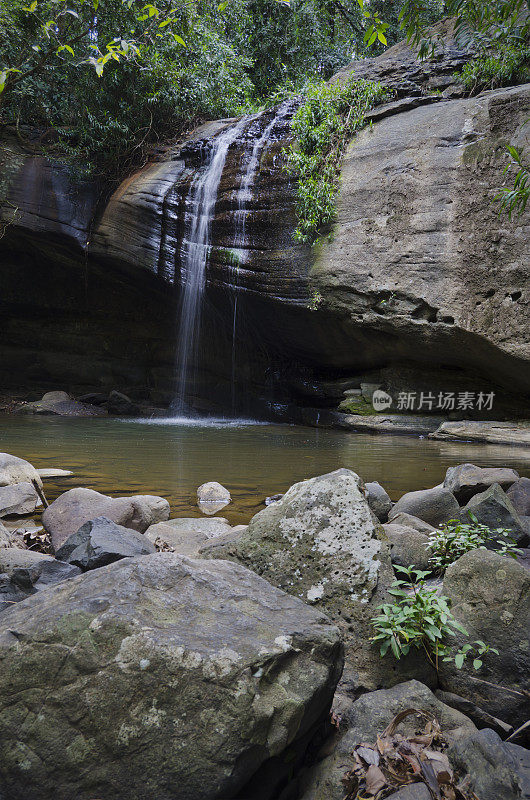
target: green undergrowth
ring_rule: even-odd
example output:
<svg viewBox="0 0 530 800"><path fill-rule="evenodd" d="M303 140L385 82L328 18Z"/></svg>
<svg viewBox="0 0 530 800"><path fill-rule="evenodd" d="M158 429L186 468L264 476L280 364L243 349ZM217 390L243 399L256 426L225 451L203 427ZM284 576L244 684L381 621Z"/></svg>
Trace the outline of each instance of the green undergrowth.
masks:
<svg viewBox="0 0 530 800"><path fill-rule="evenodd" d="M332 222L335 216L341 164L346 147L356 132L367 125L367 113L390 95L380 84L362 79L356 80L352 77L344 82L327 83L323 81L306 86L301 104L293 118L292 125L295 140L287 153L287 168L297 179L297 203L298 223L295 233L297 241L313 244L326 227Z"/></svg>
<svg viewBox="0 0 530 800"><path fill-rule="evenodd" d="M465 65L459 78L471 93L482 89L493 88L522 83L530 78L530 43L522 41L516 44L509 44L495 48L491 50L479 53L476 57Z"/></svg>

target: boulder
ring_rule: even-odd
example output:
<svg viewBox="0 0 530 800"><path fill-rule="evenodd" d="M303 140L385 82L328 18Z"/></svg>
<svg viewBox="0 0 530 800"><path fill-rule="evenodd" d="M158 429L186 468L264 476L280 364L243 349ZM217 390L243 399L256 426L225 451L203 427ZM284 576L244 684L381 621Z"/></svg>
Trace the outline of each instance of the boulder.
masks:
<svg viewBox="0 0 530 800"><path fill-rule="evenodd" d="M500 736L504 739L508 737L513 731L513 727L493 716L479 707L469 700L453 693L441 690L436 690L435 694L440 701L460 711L468 717L469 717L479 730L487 728L494 730Z"/></svg>
<svg viewBox="0 0 530 800"><path fill-rule="evenodd" d="M142 534L117 524L105 517L97 517L82 525L76 533L71 535L56 551L56 557L61 560L77 566L84 571L94 569L109 564L122 558L152 554L156 552L155 545Z"/></svg>
<svg viewBox="0 0 530 800"><path fill-rule="evenodd" d="M9 575L0 572L0 613L12 607L14 604L26 599L28 593L24 591L14 583Z"/></svg>
<svg viewBox="0 0 530 800"><path fill-rule="evenodd" d="M208 518L176 518L167 520L166 525L170 526L177 531L184 531L200 533L204 535L208 538L215 538L232 530L226 518L220 517L212 517Z"/></svg>
<svg viewBox="0 0 530 800"><path fill-rule="evenodd" d="M339 730L344 730L344 735L338 737L333 752L309 771L305 777L301 800L344 800L344 788L340 779L353 766L352 751L356 744L376 742L377 735L383 732L397 714L407 709L412 708L433 714L440 724L443 733L446 738L451 739L465 732L471 733L477 730L472 722L460 712L444 704L424 685L413 679L390 688L368 693L344 707ZM413 732L416 721L413 717L407 717L398 730L408 735Z"/></svg>
<svg viewBox="0 0 530 800"><path fill-rule="evenodd" d="M196 531L172 526L164 522L154 524L148 528L144 535L157 549L164 551L175 552L179 554L194 557L198 556L200 547L209 541L209 538L203 533Z"/></svg>
<svg viewBox="0 0 530 800"><path fill-rule="evenodd" d="M525 517L530 517L530 479L523 477L514 483L506 492L507 496L518 514Z"/></svg>
<svg viewBox="0 0 530 800"><path fill-rule="evenodd" d="M126 395L118 391L114 390L110 392L106 405L108 412L114 415L127 416L137 416L140 412L140 407L135 403Z"/></svg>
<svg viewBox="0 0 530 800"><path fill-rule="evenodd" d="M507 444L519 446L530 446L530 423L525 421L517 422L485 422L464 420L466 421L445 422L434 432L428 435L430 439L448 440L474 441L498 444Z"/></svg>
<svg viewBox="0 0 530 800"><path fill-rule="evenodd" d="M0 548L7 548L13 546L12 536L7 528L0 522Z"/></svg>
<svg viewBox="0 0 530 800"><path fill-rule="evenodd" d="M508 497L498 484L493 484L484 492L474 495L471 499L459 512L459 518L464 522L469 523L474 516L478 522L493 530L500 528L510 531L510 537L514 539L518 545L524 546L528 544L529 538L525 524L519 516Z"/></svg>
<svg viewBox="0 0 530 800"><path fill-rule="evenodd" d="M469 732L451 742L447 751L447 755L452 766L467 776L467 784L480 800L521 800L521 777L519 773L520 767L510 750L493 730L486 730Z"/></svg>
<svg viewBox="0 0 530 800"><path fill-rule="evenodd" d="M390 556L392 563L405 567L415 566L418 570L430 570L429 560L431 556L431 552L427 547L429 540L428 536L413 529L400 525L392 523L383 525L384 530L389 542L390 550Z"/></svg>
<svg viewBox="0 0 530 800"><path fill-rule="evenodd" d="M394 524L413 529L420 533L428 536L437 530L437 528L410 514L399 512L392 516L392 524Z"/></svg>
<svg viewBox="0 0 530 800"><path fill-rule="evenodd" d="M28 462L22 459L7 453L0 453L0 487L21 483L31 483L34 481L42 488L42 481L38 471Z"/></svg>
<svg viewBox="0 0 530 800"><path fill-rule="evenodd" d="M13 547L0 550L0 573L7 575L16 586L27 595L80 574L80 569L76 567L58 560L49 555L30 550Z"/></svg>
<svg viewBox="0 0 530 800"><path fill-rule="evenodd" d="M498 650L500 654L486 653L482 659L483 663L479 670L473 670L472 659L467 659L461 669L456 669L454 664L443 662L440 668L440 683L442 688L468 699L490 714L517 728L530 716L528 696L530 689L530 572L513 559L488 550L475 550L467 553L447 568L443 584L443 592L449 599L454 616L468 632L468 637L458 633L455 639L455 649L467 642L482 641Z"/></svg>
<svg viewBox="0 0 530 800"><path fill-rule="evenodd" d="M210 538L200 546L199 553L202 555L212 554L216 551L226 554L226 545L230 551L232 545L234 545L241 540L242 537L248 526L238 526L214 538Z"/></svg>
<svg viewBox="0 0 530 800"><path fill-rule="evenodd" d="M392 501L384 488L377 482L369 482L365 484L366 498L371 509L380 522L386 522L389 513L392 507Z"/></svg>
<svg viewBox="0 0 530 800"><path fill-rule="evenodd" d="M397 664L390 659L380 659L379 651L370 641L373 631L370 622L376 607L386 599L386 589L394 578L387 547L381 540L385 533L369 508L359 476L347 469L340 470L295 484L286 493L283 498L255 515L246 530L235 540L219 546L201 548L204 557L233 559L266 578L272 584L321 609L338 625L345 640L346 661L343 681L352 689L373 689L384 683L392 686L404 673L409 677L426 675L425 681L434 678L420 653L415 653Z"/></svg>
<svg viewBox="0 0 530 800"><path fill-rule="evenodd" d="M445 487L435 487L430 489L409 492L402 496L391 510L388 517L389 522L393 522L398 514L405 513L417 517L433 526L437 526L458 516L459 506L455 496Z"/></svg>
<svg viewBox="0 0 530 800"><path fill-rule="evenodd" d="M151 525L157 522L168 520L170 511L169 503L161 497L148 495L137 495L130 497L113 498L88 488L74 488L60 495L43 513L42 520L44 526L51 536L52 545L55 551L86 522L100 516L104 516L115 523L142 533Z"/></svg>
<svg viewBox="0 0 530 800"><path fill-rule="evenodd" d="M198 487L197 492L197 504L202 512L209 515L215 514L231 502L231 496L229 491L218 482L207 482Z"/></svg>
<svg viewBox="0 0 530 800"><path fill-rule="evenodd" d="M19 482L8 486L0 487L0 517L15 516L21 516L33 513L42 503L32 483L24 482Z"/></svg>
<svg viewBox="0 0 530 800"><path fill-rule="evenodd" d="M270 758L279 755L289 758L289 749L319 726L326 716L342 666L342 649L338 629L320 612L270 586L266 581L237 565L220 561L191 560L169 552L122 560L41 593L4 612L0 626L0 736L3 746L0 768L0 794L15 800L90 800L97 797L113 800L175 799L218 800L243 795L246 783Z"/></svg>
<svg viewBox="0 0 530 800"><path fill-rule="evenodd" d="M448 468L443 485L451 491L462 506L473 496L485 490L495 483L506 489L517 481L519 477L518 473L513 469L500 467L483 468L468 463Z"/></svg>
<svg viewBox="0 0 530 800"><path fill-rule="evenodd" d="M66 470L59 468L41 468L37 470L38 474L41 479L54 479L73 476L74 473L72 471Z"/></svg>
<svg viewBox="0 0 530 800"><path fill-rule="evenodd" d="M388 796L386 800L432 800L432 796L425 783L414 783L406 786Z"/></svg>

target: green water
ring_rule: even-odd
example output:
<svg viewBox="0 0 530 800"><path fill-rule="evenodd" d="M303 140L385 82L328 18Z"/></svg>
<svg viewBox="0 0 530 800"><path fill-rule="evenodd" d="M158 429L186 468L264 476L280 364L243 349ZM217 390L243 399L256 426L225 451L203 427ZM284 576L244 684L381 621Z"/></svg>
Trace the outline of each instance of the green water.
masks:
<svg viewBox="0 0 530 800"><path fill-rule="evenodd" d="M405 436L373 435L284 425L242 424L184 425L165 422L150 423L109 419L31 418L0 416L0 450L26 459L38 467L60 467L75 472L72 478L44 482L49 501L68 488L84 486L115 496L143 493L161 495L170 502L173 516L202 516L195 503L195 490L204 481L217 480L231 491L233 502L221 512L232 524L245 523L261 508L265 497L285 490L295 482L342 467L351 468L367 481L378 480L394 500L407 491L434 486L442 481L447 467L466 462L482 465L506 465L516 468L522 475L530 476L530 450L509 446L433 441Z"/></svg>

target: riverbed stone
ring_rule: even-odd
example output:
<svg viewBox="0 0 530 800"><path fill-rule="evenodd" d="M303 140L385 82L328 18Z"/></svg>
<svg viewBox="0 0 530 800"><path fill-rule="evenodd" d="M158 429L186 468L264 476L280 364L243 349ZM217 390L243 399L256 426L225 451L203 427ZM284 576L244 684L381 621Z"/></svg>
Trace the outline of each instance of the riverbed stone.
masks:
<svg viewBox="0 0 530 800"><path fill-rule="evenodd" d="M215 514L231 502L231 496L229 490L217 482L213 481L205 483L198 487L197 492L197 504L203 513L209 515Z"/></svg>
<svg viewBox="0 0 530 800"><path fill-rule="evenodd" d="M24 482L9 485L0 488L0 517L15 516L22 516L33 513L42 503L32 483Z"/></svg>
<svg viewBox="0 0 530 800"><path fill-rule="evenodd" d="M51 415L77 417L105 416L107 413L106 409L77 401L67 393L62 391L52 391L45 394L39 401L24 403L18 407L16 413L22 414Z"/></svg>
<svg viewBox="0 0 530 800"><path fill-rule="evenodd" d="M7 453L0 453L0 487L21 483L31 483L34 481L42 488L42 481L38 471L27 461L23 459Z"/></svg>
<svg viewBox="0 0 530 800"><path fill-rule="evenodd" d="M482 800L518 800L522 797L521 788L521 779L518 773L517 765L514 761L513 757L500 738L493 730L486 730L467 732L463 736L454 738L447 751L447 755L452 766L462 774L467 776L467 786Z"/></svg>
<svg viewBox="0 0 530 800"><path fill-rule="evenodd" d="M37 472L41 479L54 479L73 476L74 473L72 471L66 470L59 468L41 468L37 470Z"/></svg>
<svg viewBox="0 0 530 800"><path fill-rule="evenodd" d="M171 553L158 554L122 560L31 597L3 613L0 629L0 735L4 750L0 762L0 793L14 800L89 800L93 798L143 800L174 800L175 796L208 800L235 797L267 759L285 753L320 724L327 713L342 666L342 648L338 631L321 612L278 590L254 574L234 563L188 559Z"/></svg>
<svg viewBox="0 0 530 800"><path fill-rule="evenodd" d="M464 522L469 523L474 516L478 523L485 525L493 531L500 528L510 531L509 536L514 539L517 544L523 546L529 543L529 537L525 524L516 511L507 495L498 484L493 484L484 492L474 495L466 505L459 511L459 518Z"/></svg>
<svg viewBox="0 0 530 800"><path fill-rule="evenodd" d="M487 653L482 659L483 663L479 670L473 670L472 659L467 659L459 670L450 662L443 662L440 668L440 687L468 699L487 712L516 728L530 717L530 704L527 696L530 691L530 572L513 559L488 550L475 550L467 553L447 568L443 583L443 594L449 598L452 613L468 632L468 637L458 631L453 641L455 650L467 642L481 641L498 650L499 654Z"/></svg>
<svg viewBox="0 0 530 800"><path fill-rule="evenodd" d="M199 518L192 518L184 517L180 518L169 519L164 523L176 530L189 531L195 532L203 534L208 538L214 538L228 532L232 529L226 518L221 517Z"/></svg>
<svg viewBox="0 0 530 800"><path fill-rule="evenodd" d="M391 524L395 524L412 529L427 536L437 531L437 528L413 515L402 512L399 512L392 516Z"/></svg>
<svg viewBox="0 0 530 800"><path fill-rule="evenodd" d="M425 680L433 680L433 675L420 654L412 654L400 663L399 672L391 659L382 659L370 640L374 633L369 620L375 614L377 605L385 600L387 590L394 578L384 532L367 503L361 478L349 469L340 470L294 484L280 500L255 515L247 528L237 540L214 548L204 547L201 552L205 557L234 559L266 578L269 582L324 611L339 626L345 642L346 658L343 682L353 689L372 689L385 683L391 685L405 677L427 676Z"/></svg>
<svg viewBox="0 0 530 800"><path fill-rule="evenodd" d="M116 390L110 392L106 405L109 413L114 415L127 416L138 416L140 413L140 407L128 396Z"/></svg>
<svg viewBox="0 0 530 800"><path fill-rule="evenodd" d="M7 575L16 586L27 595L70 578L75 577L82 571L77 567L58 560L49 555L30 550L13 547L0 550L0 573Z"/></svg>
<svg viewBox="0 0 530 800"><path fill-rule="evenodd" d="M365 485L366 498L371 509L379 521L383 523L387 521L389 513L392 507L392 502L386 490L377 482L367 482Z"/></svg>
<svg viewBox="0 0 530 800"><path fill-rule="evenodd" d="M443 440L475 441L496 444L507 444L519 446L530 446L530 422L522 421L505 422L495 421L466 421L449 421L442 423L436 431L430 434L428 438Z"/></svg>
<svg viewBox="0 0 530 800"><path fill-rule="evenodd" d="M149 527L143 536L147 539L159 550L173 552L191 557L197 557L201 546L210 541L215 541L215 539L210 540L207 535L195 530L187 530L184 528L172 526L165 522L161 522Z"/></svg>
<svg viewBox="0 0 530 800"><path fill-rule="evenodd" d="M504 467L492 467L486 468L478 467L470 463L465 463L457 466L448 468L443 485L452 492L461 505L465 504L475 495L484 491L494 484L498 484L505 490L519 479L519 475L515 470Z"/></svg>
<svg viewBox="0 0 530 800"><path fill-rule="evenodd" d="M309 771L305 777L301 800L344 800L344 787L340 779L354 764L351 754L355 745L363 743L375 743L378 734L382 733L396 715L402 711L412 708L433 714L440 724L444 736L450 740L467 732L471 733L477 730L470 720L460 712L443 703L423 684L415 680L400 683L389 689L383 689L365 694L344 707L339 732L333 752ZM407 717L398 730L408 735L413 733L417 718ZM341 727L345 734L340 735Z"/></svg>
<svg viewBox="0 0 530 800"><path fill-rule="evenodd" d="M392 523L388 523L382 526L389 541L390 553L390 557L393 564L399 565L405 567L413 566L420 570L430 570L429 560L432 554L428 547L429 539L426 535L411 528Z"/></svg>
<svg viewBox="0 0 530 800"><path fill-rule="evenodd" d="M530 517L530 479L523 477L513 484L506 492L507 496L518 514L525 517Z"/></svg>
<svg viewBox="0 0 530 800"><path fill-rule="evenodd" d="M393 521L399 513L403 512L415 516L431 525L436 526L457 517L459 510L458 502L450 490L444 487L435 487L430 489L409 492L402 496L392 509L388 516L389 523Z"/></svg>
<svg viewBox="0 0 530 800"><path fill-rule="evenodd" d="M74 488L60 495L43 513L42 520L44 526L51 536L52 546L56 550L87 521L103 516L119 525L144 533L151 524L169 519L170 510L169 503L162 497L147 495L137 495L129 497L112 498L93 490L85 488Z"/></svg>
<svg viewBox="0 0 530 800"><path fill-rule="evenodd" d="M105 517L101 516L84 523L75 534L71 535L56 551L56 557L80 568L84 571L94 569L109 564L122 558L146 555L156 552L154 544L142 534L134 530L118 525Z"/></svg>

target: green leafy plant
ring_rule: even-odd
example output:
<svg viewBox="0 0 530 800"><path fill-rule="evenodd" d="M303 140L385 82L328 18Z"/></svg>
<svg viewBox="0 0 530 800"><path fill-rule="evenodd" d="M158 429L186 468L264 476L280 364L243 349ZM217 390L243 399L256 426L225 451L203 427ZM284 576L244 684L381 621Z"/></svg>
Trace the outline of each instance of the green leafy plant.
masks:
<svg viewBox="0 0 530 800"><path fill-rule="evenodd" d="M377 610L381 612L372 619L372 625L376 633L372 640L379 643L381 657L385 656L389 649L397 660L414 649L422 650L437 670L440 658L455 660L448 652L445 639L455 635L455 629L468 636L467 631L453 616L450 610L448 598L437 594L436 590L428 588L424 583L429 572L396 566L396 570L403 574L405 578L395 580L388 592L394 598L394 602L382 604Z"/></svg>
<svg viewBox="0 0 530 800"><path fill-rule="evenodd" d="M330 83L323 82L311 83L306 87L301 104L293 118L292 129L296 138L291 148L287 152L287 168L297 179L297 199L298 225L294 235L298 241L313 243L321 232L334 219L341 163L346 146L356 132L367 124L367 115L370 109L389 95L379 83L351 78L347 81Z"/></svg>
<svg viewBox="0 0 530 800"><path fill-rule="evenodd" d="M512 187L501 188L493 200L500 202L500 213L505 212L511 221L513 214L521 215L525 210L530 194L530 169L523 164L522 157L515 147L508 145L506 149L511 158L510 162L505 169L503 174L505 174L514 167L518 170Z"/></svg>
<svg viewBox="0 0 530 800"><path fill-rule="evenodd" d="M510 536L510 530L500 528L493 530L477 521L475 517L472 517L470 523L464 523L458 520L452 520L439 526L439 530L430 534L427 546L432 554L429 561L435 571L444 572L446 568L467 552L477 549L485 549L485 541L496 542L498 553L516 558L521 551L514 546L514 540Z"/></svg>
<svg viewBox="0 0 530 800"><path fill-rule="evenodd" d="M489 652L499 655L499 651L495 648L487 644L480 640L477 640L472 643L465 643L454 656L446 656L442 659L446 662L454 662L457 668L461 669L465 661L469 657L473 657L473 669L479 670L483 663L482 657Z"/></svg>
<svg viewBox="0 0 530 800"><path fill-rule="evenodd" d="M318 309L323 301L323 297L319 290L314 290L309 301L307 306L310 310L314 311L318 310Z"/></svg>

